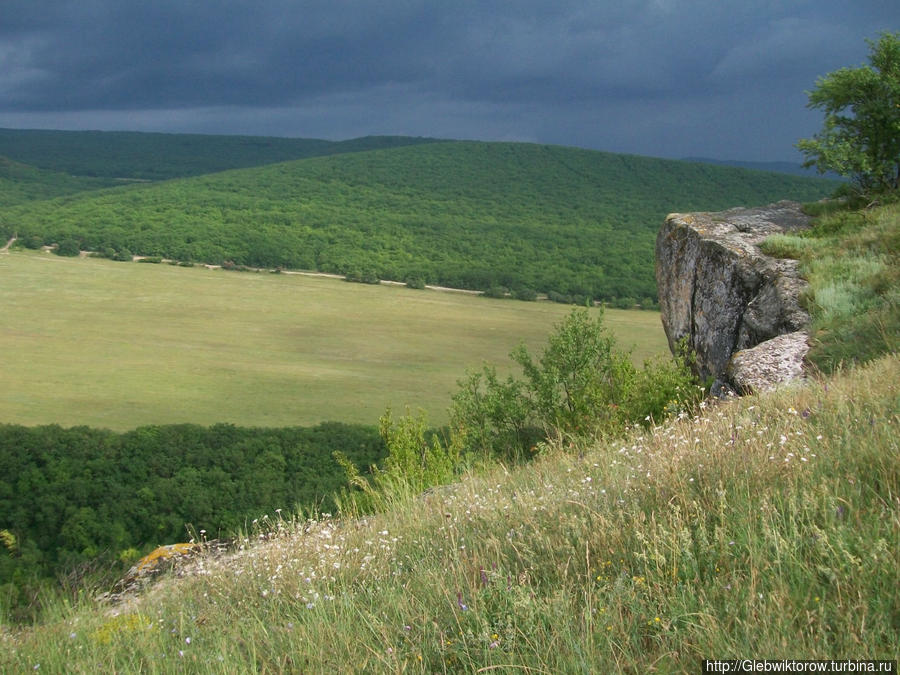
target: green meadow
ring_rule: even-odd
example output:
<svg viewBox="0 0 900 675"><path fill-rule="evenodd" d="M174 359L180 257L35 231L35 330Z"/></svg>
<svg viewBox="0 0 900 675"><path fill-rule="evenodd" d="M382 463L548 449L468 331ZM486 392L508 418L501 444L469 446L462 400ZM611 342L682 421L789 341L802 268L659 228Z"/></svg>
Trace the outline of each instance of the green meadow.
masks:
<svg viewBox="0 0 900 675"><path fill-rule="evenodd" d="M228 272L218 269L115 262L15 250L0 257L0 351L3 355L0 419L3 423L79 425L124 430L147 424L192 423L207 425L221 422L266 427L311 425L327 420L374 425L385 409L424 409L433 424L445 423L450 397L467 370L487 361L509 369L508 353L520 340L537 349L572 307L555 303L496 300L458 293L345 283L335 279L286 274ZM604 320L621 347L632 347L635 363L668 350L657 312L607 309Z"/></svg>

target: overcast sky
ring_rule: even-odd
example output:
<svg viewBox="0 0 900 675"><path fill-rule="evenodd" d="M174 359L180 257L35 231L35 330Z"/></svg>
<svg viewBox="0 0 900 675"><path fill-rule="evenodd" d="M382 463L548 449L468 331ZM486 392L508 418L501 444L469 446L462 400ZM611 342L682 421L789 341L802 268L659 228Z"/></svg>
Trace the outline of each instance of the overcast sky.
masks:
<svg viewBox="0 0 900 675"><path fill-rule="evenodd" d="M822 114L804 107L817 77L840 67L866 64L869 51L864 39L900 29L900 0L140 0L0 0L0 127L226 133L343 139L374 133L493 140L533 141L665 157L701 156L722 159L801 161L792 144L820 129Z"/></svg>

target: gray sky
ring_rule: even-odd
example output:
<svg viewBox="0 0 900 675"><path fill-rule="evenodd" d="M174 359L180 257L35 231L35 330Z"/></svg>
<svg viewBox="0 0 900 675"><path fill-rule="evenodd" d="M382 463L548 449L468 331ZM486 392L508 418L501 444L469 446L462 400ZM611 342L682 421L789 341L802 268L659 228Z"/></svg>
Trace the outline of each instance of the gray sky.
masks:
<svg viewBox="0 0 900 675"><path fill-rule="evenodd" d="M227 133L344 139L373 133L493 140L533 141L665 157L702 156L721 159L800 161L793 144L821 128L822 113L805 109L806 94L819 76L841 67L867 63L866 38L876 39L879 32L900 30L900 0L222 0L0 0L0 127Z"/></svg>

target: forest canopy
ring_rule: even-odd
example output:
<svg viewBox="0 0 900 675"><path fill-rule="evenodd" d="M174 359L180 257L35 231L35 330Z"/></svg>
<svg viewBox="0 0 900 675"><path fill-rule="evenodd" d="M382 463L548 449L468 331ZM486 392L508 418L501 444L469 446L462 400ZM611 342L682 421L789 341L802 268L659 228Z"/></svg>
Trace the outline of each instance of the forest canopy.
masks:
<svg viewBox="0 0 900 675"><path fill-rule="evenodd" d="M187 539L186 525L209 532L209 538L231 535L254 517L275 516L276 508L290 514L300 509L332 509L331 496L342 484L344 475L331 456L337 449L361 466L373 465L385 455L384 445L375 428L331 422L308 428L245 428L224 424L207 427L192 425L145 426L125 433L82 427L0 425L0 527L13 538L4 546L0 545L0 594L22 592L29 582L99 559L109 563L162 544Z"/></svg>
<svg viewBox="0 0 900 675"><path fill-rule="evenodd" d="M333 155L176 180L96 191L0 209L0 235L36 238L47 245L75 239L82 248L115 256L121 252L179 260L253 267L302 269L481 290L501 288L521 297L533 297L533 292L552 293L559 299L656 299L653 259L654 241L660 223L668 211L712 210L784 199L813 200L831 192L834 182L701 164L521 143L441 142Z"/></svg>

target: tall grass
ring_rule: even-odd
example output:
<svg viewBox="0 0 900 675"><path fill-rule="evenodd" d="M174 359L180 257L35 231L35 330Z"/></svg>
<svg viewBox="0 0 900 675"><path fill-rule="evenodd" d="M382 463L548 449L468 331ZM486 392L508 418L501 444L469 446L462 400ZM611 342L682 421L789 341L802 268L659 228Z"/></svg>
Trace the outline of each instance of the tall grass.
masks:
<svg viewBox="0 0 900 675"><path fill-rule="evenodd" d="M565 441L520 470L496 466L471 474L451 488L397 501L395 508L365 519L259 519L271 526L244 534L242 549L224 558L203 558L139 597L112 607L96 606L87 594L77 603L58 603L44 625L21 631L3 628L0 670L67 672L532 672L697 672L701 658L898 658L900 639L900 359L889 355L868 366L799 388L705 408L697 418L685 417L649 430L634 429L610 443Z"/></svg>
<svg viewBox="0 0 900 675"><path fill-rule="evenodd" d="M900 204L895 202L877 208L858 210L816 205L817 219L813 229L801 235L776 235L764 241L763 250L772 256L794 258L801 261L801 272L811 285L804 299L812 317L813 337L809 360L824 371L830 372L843 363L868 361L881 354L895 352L900 345Z"/></svg>

